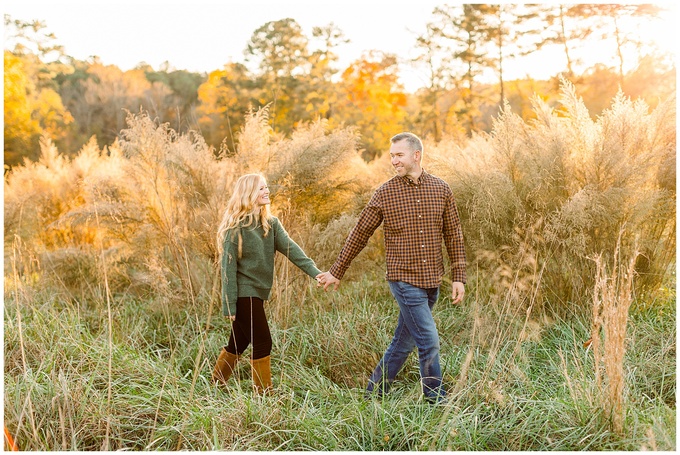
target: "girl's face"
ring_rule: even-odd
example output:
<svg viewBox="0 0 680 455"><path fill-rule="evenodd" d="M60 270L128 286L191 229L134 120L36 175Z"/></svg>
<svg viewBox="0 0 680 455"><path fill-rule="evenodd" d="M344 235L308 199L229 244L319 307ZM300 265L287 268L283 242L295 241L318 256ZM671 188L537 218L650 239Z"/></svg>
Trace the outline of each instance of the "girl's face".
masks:
<svg viewBox="0 0 680 455"><path fill-rule="evenodd" d="M262 206L270 204L269 194L270 194L266 181L263 178L260 182L258 197L256 202L258 206Z"/></svg>

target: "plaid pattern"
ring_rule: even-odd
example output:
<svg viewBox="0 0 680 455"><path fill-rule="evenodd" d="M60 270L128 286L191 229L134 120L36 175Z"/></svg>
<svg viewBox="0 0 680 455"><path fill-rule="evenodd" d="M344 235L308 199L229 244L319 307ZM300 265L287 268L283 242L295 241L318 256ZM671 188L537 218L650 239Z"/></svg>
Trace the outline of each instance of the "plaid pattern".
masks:
<svg viewBox="0 0 680 455"><path fill-rule="evenodd" d="M336 261L330 269L330 274L341 280L352 261L366 245L371 236L382 222L384 232L387 270L386 277L388 281L402 281L421 288L440 287L444 273L442 241L450 257L452 281L466 283L466 260L461 225L452 191L447 182L423 171L417 183L405 177L396 176L380 186L361 213L358 222L349 235Z"/></svg>

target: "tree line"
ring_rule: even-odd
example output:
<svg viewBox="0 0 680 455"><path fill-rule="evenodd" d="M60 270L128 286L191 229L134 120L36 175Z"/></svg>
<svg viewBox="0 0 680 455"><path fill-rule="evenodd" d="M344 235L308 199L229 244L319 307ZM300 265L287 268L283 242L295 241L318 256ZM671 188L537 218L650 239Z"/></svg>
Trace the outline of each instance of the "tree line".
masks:
<svg viewBox="0 0 680 455"><path fill-rule="evenodd" d="M126 72L95 57L84 61L66 55L43 21L23 22L4 15L10 46L4 51L5 117L4 159L6 168L39 156L39 139L45 135L67 154L74 154L94 136L101 147L112 144L124 129L127 112L145 112L179 132L196 131L219 153L234 154L246 114L266 107L273 132L285 136L306 123L325 118L331 128L351 126L359 132L362 155L368 162L380 155L393 132L410 129L437 142L446 137L467 137L479 132L489 132L504 103L525 120L535 115L531 99L535 93L551 104L559 98L559 79L565 77L577 86L591 115L600 114L620 89L629 97L642 99L652 106L675 90L675 63L645 39L634 25L657 20L662 9L652 5L569 4L563 5L458 4L435 7L423 33L413 37L418 56L410 60L379 51L369 51L344 69L338 68L338 49L349 40L335 24L314 27L309 37L292 17L268 22L254 31L244 50L244 62L230 62L206 75L172 68L169 63L156 70L144 63ZM548 46L564 55L565 68L549 80L506 80L506 63ZM615 64L597 63L584 69L581 61L593 41L612 41L616 50ZM414 93L408 93L398 79L403 64L413 65L428 74L426 84ZM482 82L482 74L493 74L496 82ZM631 54L637 59L632 70L626 71Z"/></svg>

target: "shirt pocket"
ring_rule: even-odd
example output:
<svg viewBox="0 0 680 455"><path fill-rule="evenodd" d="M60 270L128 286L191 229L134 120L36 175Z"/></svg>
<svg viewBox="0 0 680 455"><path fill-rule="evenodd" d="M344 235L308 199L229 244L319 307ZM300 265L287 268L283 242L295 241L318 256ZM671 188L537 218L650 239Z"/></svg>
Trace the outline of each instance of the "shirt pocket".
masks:
<svg viewBox="0 0 680 455"><path fill-rule="evenodd" d="M414 258L412 252L414 240L410 234L408 221L403 217L386 220L383 226L384 230L387 262L397 269L402 271L410 269Z"/></svg>
<svg viewBox="0 0 680 455"><path fill-rule="evenodd" d="M407 222L403 217L396 217L386 217L384 221L383 228L385 239L385 245L388 252L391 252L392 256L404 256L400 253L406 248L404 242L408 241L407 236L408 229Z"/></svg>
<svg viewBox="0 0 680 455"><path fill-rule="evenodd" d="M388 216L384 218L383 228L386 236L397 236L402 235L405 233L407 226L404 217Z"/></svg>
<svg viewBox="0 0 680 455"><path fill-rule="evenodd" d="M443 194L433 199L431 203L431 207L429 208L433 214L440 218L443 214L446 206L446 200L447 198L445 194Z"/></svg>

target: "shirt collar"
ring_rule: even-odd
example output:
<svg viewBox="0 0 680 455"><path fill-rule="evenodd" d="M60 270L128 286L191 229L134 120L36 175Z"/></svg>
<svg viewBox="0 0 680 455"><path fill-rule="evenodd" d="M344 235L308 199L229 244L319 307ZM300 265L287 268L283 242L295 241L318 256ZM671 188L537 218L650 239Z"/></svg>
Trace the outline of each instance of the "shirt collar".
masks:
<svg viewBox="0 0 680 455"><path fill-rule="evenodd" d="M410 178L406 176L402 177L400 177L404 182L405 183L409 185L414 185L418 186L422 184L424 181L427 175L428 175L424 168L423 170L422 168L420 177L415 181L414 181Z"/></svg>

